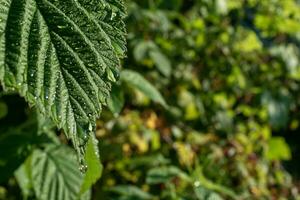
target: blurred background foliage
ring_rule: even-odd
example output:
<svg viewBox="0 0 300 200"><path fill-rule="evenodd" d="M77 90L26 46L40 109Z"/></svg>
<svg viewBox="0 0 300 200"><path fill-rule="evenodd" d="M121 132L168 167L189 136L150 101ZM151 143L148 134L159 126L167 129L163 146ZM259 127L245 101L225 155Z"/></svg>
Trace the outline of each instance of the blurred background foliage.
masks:
<svg viewBox="0 0 300 200"><path fill-rule="evenodd" d="M113 93L108 105L109 109L105 110L97 124L97 134L103 167L102 177L93 188L93 199L134 200L170 200L275 199L300 199L299 189L300 185L300 111L300 2L296 0L127 0L128 55L124 62L119 84L113 87ZM14 181L10 180L6 185L0 188L0 195L8 199L13 197ZM10 101L2 98L0 105L0 118L6 116Z"/></svg>

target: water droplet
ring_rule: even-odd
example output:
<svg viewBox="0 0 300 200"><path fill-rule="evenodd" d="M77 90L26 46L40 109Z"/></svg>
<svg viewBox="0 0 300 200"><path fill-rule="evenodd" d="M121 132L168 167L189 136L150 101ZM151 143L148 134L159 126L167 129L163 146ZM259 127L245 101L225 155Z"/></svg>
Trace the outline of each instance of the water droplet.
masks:
<svg viewBox="0 0 300 200"><path fill-rule="evenodd" d="M111 19L112 20L116 17L116 13L112 12L110 20Z"/></svg>
<svg viewBox="0 0 300 200"><path fill-rule="evenodd" d="M83 173L85 173L87 171L88 167L87 165L83 164L81 164L79 168L79 170Z"/></svg>
<svg viewBox="0 0 300 200"><path fill-rule="evenodd" d="M88 128L91 133L93 131L93 127L91 123L89 123L89 127Z"/></svg>
<svg viewBox="0 0 300 200"><path fill-rule="evenodd" d="M195 187L199 187L200 186L200 182L199 181L195 181L194 184Z"/></svg>

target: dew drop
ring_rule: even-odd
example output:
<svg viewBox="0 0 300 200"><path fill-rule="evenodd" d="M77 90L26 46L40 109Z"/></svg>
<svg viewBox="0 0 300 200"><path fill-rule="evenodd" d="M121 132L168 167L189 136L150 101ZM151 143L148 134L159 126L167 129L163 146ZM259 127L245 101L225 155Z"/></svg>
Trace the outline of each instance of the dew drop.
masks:
<svg viewBox="0 0 300 200"><path fill-rule="evenodd" d="M201 185L199 181L195 181L194 184L195 187L199 187Z"/></svg>
<svg viewBox="0 0 300 200"><path fill-rule="evenodd" d="M116 13L112 12L110 20L111 19L112 20L116 17Z"/></svg>
<svg viewBox="0 0 300 200"><path fill-rule="evenodd" d="M88 139L88 135L86 133L84 136L84 140L87 141Z"/></svg>
<svg viewBox="0 0 300 200"><path fill-rule="evenodd" d="M93 127L91 123L89 123L89 127L88 128L91 133L93 131Z"/></svg>
<svg viewBox="0 0 300 200"><path fill-rule="evenodd" d="M79 168L79 170L83 173L85 173L87 171L88 167L87 165L83 164L81 164Z"/></svg>

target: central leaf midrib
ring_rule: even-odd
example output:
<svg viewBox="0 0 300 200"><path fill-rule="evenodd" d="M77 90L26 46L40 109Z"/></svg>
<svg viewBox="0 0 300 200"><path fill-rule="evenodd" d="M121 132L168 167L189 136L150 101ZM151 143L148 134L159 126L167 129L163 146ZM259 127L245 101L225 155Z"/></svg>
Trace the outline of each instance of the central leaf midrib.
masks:
<svg viewBox="0 0 300 200"><path fill-rule="evenodd" d="M69 22L73 25L73 26L80 34L84 39L85 41L90 47L93 51L97 58L100 63L105 65L106 66L102 66L106 68L107 67L104 61L101 57L101 56L93 44L90 40L80 28L81 27L78 27L76 23L70 18L62 11L58 8L52 3L46 0L43 1L47 3L47 4L53 8L60 14ZM42 11L38 8L38 4L36 4L37 6L37 8L43 17ZM47 23L44 17L43 18L47 25ZM98 25L98 23L94 21L95 24ZM86 16L89 18L91 18L88 15ZM85 8L80 8L83 9ZM100 29L101 31L101 28Z"/></svg>
<svg viewBox="0 0 300 200"><path fill-rule="evenodd" d="M59 9L49 1L43 1L49 4L48 5L52 6L59 14L63 15L63 17L75 27L76 31L81 35L92 50L98 59L100 58L103 61L100 63L104 63L105 64L103 60L97 51L94 46L88 38L74 22ZM89 77L89 81L93 83L93 87L96 88L97 88L96 84L95 84L93 79L89 76L91 76L85 65L83 60L81 60L80 56L74 51L70 45L69 46L65 40L64 39L65 44L67 44L69 48L73 50L72 54L73 53L76 54L76 58L77 56L83 64L81 65L83 70L87 72L86 73ZM78 84L85 93L85 95L89 100L91 105L95 106L92 100L89 96L81 86L82 85ZM68 100L71 106L72 112L73 117L75 120L76 121L74 109L73 105L69 97L68 98ZM72 96L69 90L68 86L65 81L65 79L63 79L64 84L68 92L68 95L71 96ZM45 23L47 24L47 22L44 17L41 10L38 8L38 4L37 6L37 10L38 9ZM55 46L50 33L49 33L51 41L51 43ZM62 72L63 69L60 69L60 72L63 77L64 77L63 73ZM56 33L54 31L50 29L48 25L48 30L54 32L52 33ZM57 57L58 62L60 63L60 61ZM98 113L100 111L97 111L97 115ZM59 38L63 39L62 37ZM92 69L91 69L91 70L95 71ZM98 73L96 72L95 72L96 74ZM56 55L56 50L55 53ZM61 67L61 64L59 64L60 65Z"/></svg>

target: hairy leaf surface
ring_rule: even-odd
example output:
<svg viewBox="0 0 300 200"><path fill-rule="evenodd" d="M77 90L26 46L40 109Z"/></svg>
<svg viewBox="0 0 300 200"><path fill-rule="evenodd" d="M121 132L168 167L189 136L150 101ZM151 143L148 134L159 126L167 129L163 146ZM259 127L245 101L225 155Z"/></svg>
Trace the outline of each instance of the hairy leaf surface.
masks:
<svg viewBox="0 0 300 200"><path fill-rule="evenodd" d="M32 105L36 106L41 112L51 117L54 122L65 131L67 135L72 141L78 153L83 154L83 147L87 141L90 133L94 131L96 118L100 115L102 105L105 104L110 91L111 83L118 79L119 56L123 56L126 49L125 44L123 16L125 11L122 1L118 0L0 0L0 78L4 89L17 90Z"/></svg>
<svg viewBox="0 0 300 200"><path fill-rule="evenodd" d="M79 193L81 184L83 179L82 175L76 165L76 159L74 159L75 155L73 153L70 149L63 146L53 145L49 145L43 150L35 150L32 155L31 160L31 179L33 186L34 191L37 198L43 200L74 200L79 199Z"/></svg>

